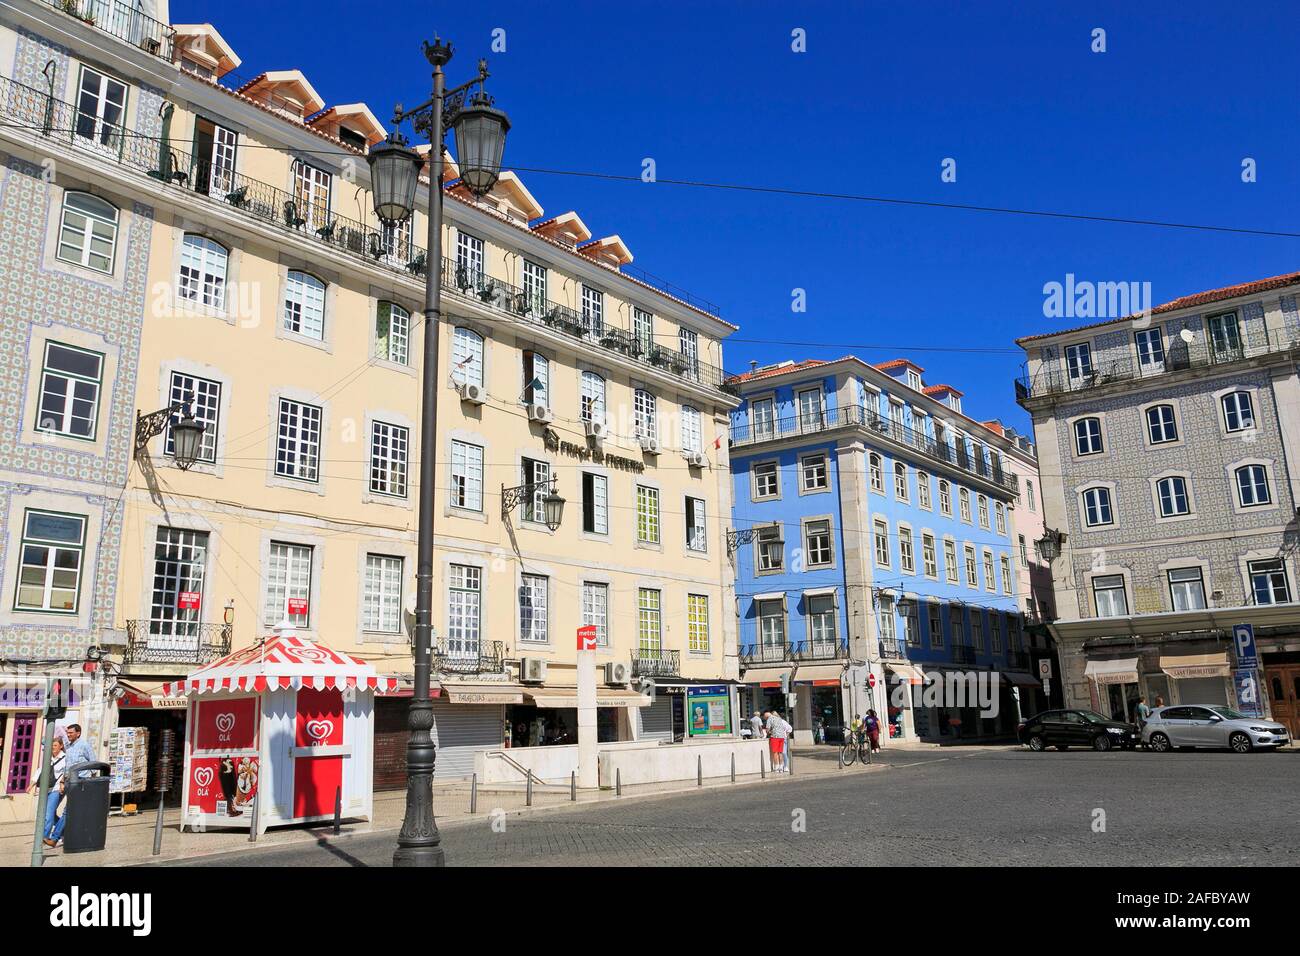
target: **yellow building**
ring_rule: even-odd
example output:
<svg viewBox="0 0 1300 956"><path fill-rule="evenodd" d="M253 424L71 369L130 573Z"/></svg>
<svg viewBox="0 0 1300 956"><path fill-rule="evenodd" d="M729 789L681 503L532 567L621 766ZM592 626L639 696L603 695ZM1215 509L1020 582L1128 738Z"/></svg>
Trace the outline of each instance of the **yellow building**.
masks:
<svg viewBox="0 0 1300 956"><path fill-rule="evenodd" d="M129 354L116 354L111 389L145 414L188 400L205 429L198 459L187 471L177 466L169 427L137 450L119 441L123 480L111 489L113 548L96 551L112 592L112 621L87 631L112 654L118 709L107 725L183 726L158 686L229 650L253 644L287 618L299 633L357 653L386 673L410 676L414 599L424 274L425 212L404 228L382 228L371 209L365 149L385 132L363 103L327 107L299 70L269 71L237 85L226 76L241 61L211 24L119 30L110 18L91 23L40 3L14 0L30 21L0 34L15 56L0 109L30 125L17 133L32 164L52 156L57 173L39 186L44 216L53 224L72 195L94 227L117 238L106 256L78 264L107 284L127 282L133 255L147 271ZM514 173L480 201L456 185L454 162L445 183L440 341L434 630L440 777L470 773L476 751L574 739L575 630L586 623L599 629L601 739L670 739L683 732L682 689L738 677L734 594L724 535L730 508L725 426L736 399L723 389L721 342L736 326L627 270L633 256L617 234L596 239L575 211L549 217ZM375 785L401 784L406 705L378 704ZM548 481L567 503L558 528L545 525L540 493L503 509L503 490ZM50 122L44 115L39 60L63 50ZM659 693L643 695L645 677L658 681Z"/></svg>

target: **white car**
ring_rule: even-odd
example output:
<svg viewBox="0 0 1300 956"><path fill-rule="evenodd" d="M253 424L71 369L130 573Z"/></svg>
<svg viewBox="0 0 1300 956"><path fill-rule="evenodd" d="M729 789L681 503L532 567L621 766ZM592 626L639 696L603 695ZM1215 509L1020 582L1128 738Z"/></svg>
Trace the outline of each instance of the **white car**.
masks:
<svg viewBox="0 0 1300 956"><path fill-rule="evenodd" d="M1289 744L1288 731L1284 726L1268 719L1248 717L1228 707L1219 705L1170 705L1153 710L1142 728L1142 741L1153 751L1166 752L1175 747L1230 749L1238 753L1247 753L1256 748L1274 749Z"/></svg>

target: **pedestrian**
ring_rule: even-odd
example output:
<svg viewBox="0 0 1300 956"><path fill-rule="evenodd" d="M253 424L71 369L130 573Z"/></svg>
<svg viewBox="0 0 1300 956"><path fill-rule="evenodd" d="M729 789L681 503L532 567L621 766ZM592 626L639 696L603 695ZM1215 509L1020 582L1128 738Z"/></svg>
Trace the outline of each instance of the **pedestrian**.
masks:
<svg viewBox="0 0 1300 956"><path fill-rule="evenodd" d="M772 766L774 773L785 773L785 749L787 733L786 729L789 725L774 711L767 712L766 729Z"/></svg>
<svg viewBox="0 0 1300 956"><path fill-rule="evenodd" d="M46 801L44 824L42 832L44 846L53 847L61 840L66 814L60 817L57 812L64 795L63 779L66 759L62 737L54 737L49 763L50 773L50 787ZM34 793L39 790L40 781L45 773L43 768L31 788Z"/></svg>
<svg viewBox="0 0 1300 956"><path fill-rule="evenodd" d="M1158 708L1165 706L1164 700L1162 696L1157 695L1155 702L1155 707Z"/></svg>
<svg viewBox="0 0 1300 956"><path fill-rule="evenodd" d="M872 752L879 752L880 748L879 743L879 738L880 726L878 717L874 709L869 709L866 719L866 730L870 740L870 745Z"/></svg>
<svg viewBox="0 0 1300 956"><path fill-rule="evenodd" d="M66 754L67 768L70 769L74 766L95 761L94 753L89 743L83 739L81 725L74 723L69 725L64 729L69 743ZM84 779L90 777L90 771L80 771L78 777Z"/></svg>
<svg viewBox="0 0 1300 956"><path fill-rule="evenodd" d="M1152 709L1146 703L1145 697L1141 696L1138 699L1135 710L1139 727L1145 724L1149 718Z"/></svg>
<svg viewBox="0 0 1300 956"><path fill-rule="evenodd" d="M825 718L818 716L815 732L816 742L819 744L825 744L826 740L826 731Z"/></svg>
<svg viewBox="0 0 1300 956"><path fill-rule="evenodd" d="M750 719L750 723L752 730L752 739L761 739L763 735L762 726L763 728L763 721L757 709L752 715Z"/></svg>

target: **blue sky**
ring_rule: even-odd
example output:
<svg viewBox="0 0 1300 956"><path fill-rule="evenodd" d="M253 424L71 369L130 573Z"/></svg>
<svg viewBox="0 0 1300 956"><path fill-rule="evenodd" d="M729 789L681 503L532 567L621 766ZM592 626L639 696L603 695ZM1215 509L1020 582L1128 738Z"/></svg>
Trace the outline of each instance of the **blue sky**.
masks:
<svg viewBox="0 0 1300 956"><path fill-rule="evenodd" d="M428 4L399 0L363 5L174 0L173 22L213 22L243 59L240 74L300 67L328 103L364 101L384 120L395 100L417 103L429 86L419 41L437 31L457 46L450 79L459 83L490 50L493 29L505 29L506 52L492 55L489 88L513 120L506 165L640 175L642 158L653 157L659 177L1297 231L1300 142L1293 4L1252 3L1248 12L1216 4L897 3L534 3ZM872 362L907 354L925 368L927 382L947 381L966 392L965 411L1027 428L1011 387L1022 366L1014 337L1080 323L1043 317L1044 283L1066 279L1150 282L1155 304L1190 292L1300 269L1300 240L882 205L526 173L521 177L550 215L575 208L597 236L619 233L642 267L721 305L725 317L743 327L735 338L830 343L827 348L734 340L727 348L726 367L854 352ZM1242 183L1240 164L1248 156L1257 162L1257 182ZM790 311L794 288L807 289L807 313ZM941 183L941 162L956 159L957 181ZM1105 28L1107 52L1092 53L1092 30ZM806 30L807 53L791 51L793 29Z"/></svg>

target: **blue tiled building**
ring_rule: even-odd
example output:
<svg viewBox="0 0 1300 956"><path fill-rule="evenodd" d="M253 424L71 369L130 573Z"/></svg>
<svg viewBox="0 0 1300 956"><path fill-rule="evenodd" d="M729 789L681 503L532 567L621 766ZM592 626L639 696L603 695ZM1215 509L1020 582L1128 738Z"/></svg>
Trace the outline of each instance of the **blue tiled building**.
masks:
<svg viewBox="0 0 1300 956"><path fill-rule="evenodd" d="M850 356L834 361L787 362L755 370L735 379L744 403L732 414L733 531L742 669L750 707L784 706L779 687L785 675L796 694L793 724L804 740L823 722L833 738L845 719L872 708L891 723L890 736L933 738L983 736L1014 731L1018 697L1027 711L1037 707L1037 679L1030 674L1019 595L1014 513L1020 486L1009 465L1013 455L1034 462L1024 446L962 413L962 393L947 385L925 385L920 367L902 358L875 367ZM986 672L1000 699L1000 716L982 720L974 709L928 705L893 690L950 670Z"/></svg>

